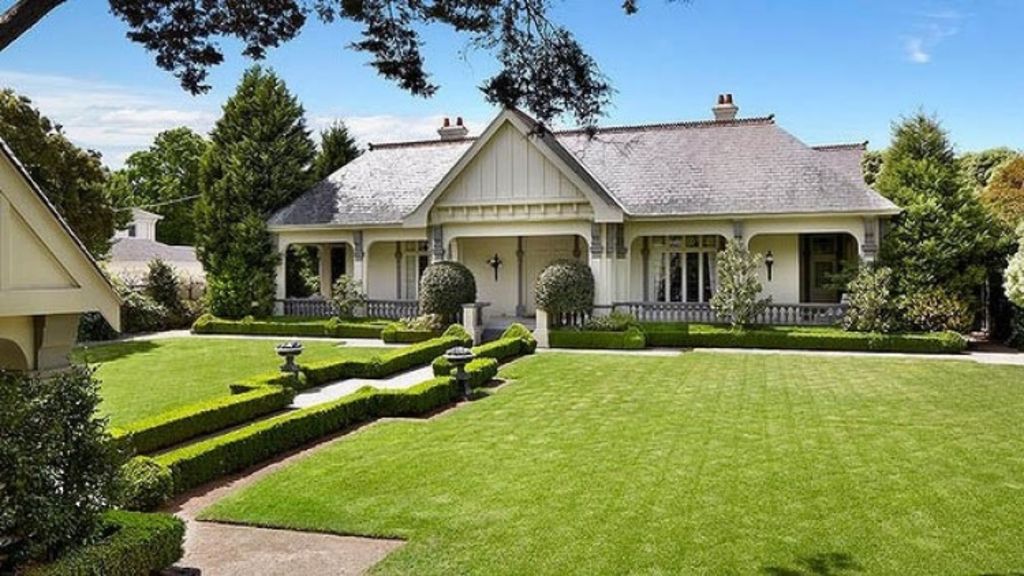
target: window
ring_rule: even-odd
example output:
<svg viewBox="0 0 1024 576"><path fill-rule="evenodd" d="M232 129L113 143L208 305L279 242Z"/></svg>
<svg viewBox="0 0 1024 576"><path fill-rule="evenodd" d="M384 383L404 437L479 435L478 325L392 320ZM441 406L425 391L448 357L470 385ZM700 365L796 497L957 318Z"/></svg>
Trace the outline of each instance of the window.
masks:
<svg viewBox="0 0 1024 576"><path fill-rule="evenodd" d="M705 236L679 236L655 237L651 239L651 283L653 300L664 302L708 302L714 294L716 266L715 268L716 253L723 248L720 236L707 235Z"/></svg>
<svg viewBox="0 0 1024 576"><path fill-rule="evenodd" d="M137 229L135 224L132 224L128 226L127 233L128 237L132 237L133 238L137 236Z"/></svg>

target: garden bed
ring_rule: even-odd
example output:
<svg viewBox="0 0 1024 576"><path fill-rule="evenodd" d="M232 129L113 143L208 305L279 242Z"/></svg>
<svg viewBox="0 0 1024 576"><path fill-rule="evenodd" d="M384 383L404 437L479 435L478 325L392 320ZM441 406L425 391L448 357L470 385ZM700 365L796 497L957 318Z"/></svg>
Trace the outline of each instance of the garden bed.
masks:
<svg viewBox="0 0 1024 576"><path fill-rule="evenodd" d="M834 327L771 326L741 329L721 325L650 322L640 324L638 331L642 333L564 329L551 330L549 337L551 346L555 348L630 349L649 347L697 348L703 347L785 349L922 353L960 353L966 348L966 342L961 335L951 332L916 334L886 334L851 332Z"/></svg>
<svg viewBox="0 0 1024 576"><path fill-rule="evenodd" d="M203 315L192 325L192 332L199 334L268 335L277 336L292 336L350 338L380 338L382 330L390 324L390 320L372 319L349 319L343 320L332 318L273 317L264 319L251 319L233 320L218 318L211 315Z"/></svg>

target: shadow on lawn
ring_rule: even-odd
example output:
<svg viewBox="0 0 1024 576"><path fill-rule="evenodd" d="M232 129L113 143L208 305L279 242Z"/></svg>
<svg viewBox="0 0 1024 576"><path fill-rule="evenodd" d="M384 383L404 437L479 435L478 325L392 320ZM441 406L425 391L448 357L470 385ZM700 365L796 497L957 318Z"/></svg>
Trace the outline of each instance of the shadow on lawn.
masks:
<svg viewBox="0 0 1024 576"><path fill-rule="evenodd" d="M767 566L762 568L761 572L770 576L845 576L855 573L859 573L863 570L860 564L849 554L831 552L833 553L823 553L802 557L796 560L795 566Z"/></svg>
<svg viewBox="0 0 1024 576"><path fill-rule="evenodd" d="M113 342L105 344L95 344L78 348L74 353L74 359L91 365L112 361L135 354L151 351L159 347L160 343L146 340L123 342Z"/></svg>

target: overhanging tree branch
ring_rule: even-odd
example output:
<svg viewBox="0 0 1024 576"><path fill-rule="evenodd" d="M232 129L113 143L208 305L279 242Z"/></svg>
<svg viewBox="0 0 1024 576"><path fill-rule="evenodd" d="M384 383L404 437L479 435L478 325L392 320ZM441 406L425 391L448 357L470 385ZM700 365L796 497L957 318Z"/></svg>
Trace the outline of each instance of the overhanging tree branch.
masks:
<svg viewBox="0 0 1024 576"><path fill-rule="evenodd" d="M20 0L0 15L0 51L5 49L40 20L66 0Z"/></svg>

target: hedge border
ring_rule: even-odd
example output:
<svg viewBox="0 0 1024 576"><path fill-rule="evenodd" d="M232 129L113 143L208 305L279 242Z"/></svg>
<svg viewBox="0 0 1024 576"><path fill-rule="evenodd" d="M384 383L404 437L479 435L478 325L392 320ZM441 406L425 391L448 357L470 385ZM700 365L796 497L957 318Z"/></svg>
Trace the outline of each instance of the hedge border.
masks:
<svg viewBox="0 0 1024 576"><path fill-rule="evenodd" d="M386 326L385 321L369 320L362 322L345 321L336 318L326 319L313 319L302 321L276 321L272 319L238 320L222 319L205 313L192 324L192 332L199 334L264 335L275 336L350 338L380 338L383 330Z"/></svg>
<svg viewBox="0 0 1024 576"><path fill-rule="evenodd" d="M659 323L648 322L640 325L648 347L696 348L707 347L732 348L759 348L832 351L860 351L935 354L958 354L966 348L966 342L961 335L951 332L920 334L886 334L851 332L832 327L804 326L774 326L734 330L729 327L709 324ZM568 330L553 330L550 334L551 347L558 348L627 349L621 332Z"/></svg>
<svg viewBox="0 0 1024 576"><path fill-rule="evenodd" d="M498 362L526 353L525 349L526 345L521 338L503 338L472 348L475 357L493 359ZM443 356L439 356L431 363L434 376L451 376L453 365Z"/></svg>
<svg viewBox="0 0 1024 576"><path fill-rule="evenodd" d="M145 513L114 510L104 514L103 523L112 533L101 541L71 551L53 562L27 567L22 574L26 576L75 576L97 574L108 576L135 576L161 570L171 565L182 557L186 523L172 515L160 513Z"/></svg>
<svg viewBox="0 0 1024 576"><path fill-rule="evenodd" d="M225 475L241 470L345 428L380 417L422 415L449 403L459 396L458 386L453 377L438 377L404 390L379 390L368 387L334 401L284 414L156 456L155 460L171 471L174 492L178 494ZM497 374L497 361L493 359L478 359L467 365L471 383L480 386Z"/></svg>
<svg viewBox="0 0 1024 576"><path fill-rule="evenodd" d="M564 330L552 330L549 334L549 342L551 347L556 348L585 349L609 349L636 350L645 348L648 341L643 331L636 327L631 327L624 331L614 331Z"/></svg>
<svg viewBox="0 0 1024 576"><path fill-rule="evenodd" d="M406 328L399 322L394 322L385 327L380 333L380 338L386 343L402 343L407 344L412 343L416 343L440 336L444 331L424 330L417 330Z"/></svg>

